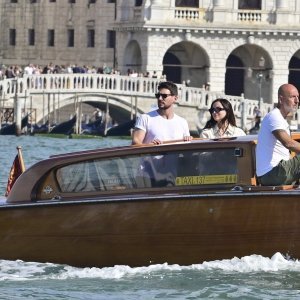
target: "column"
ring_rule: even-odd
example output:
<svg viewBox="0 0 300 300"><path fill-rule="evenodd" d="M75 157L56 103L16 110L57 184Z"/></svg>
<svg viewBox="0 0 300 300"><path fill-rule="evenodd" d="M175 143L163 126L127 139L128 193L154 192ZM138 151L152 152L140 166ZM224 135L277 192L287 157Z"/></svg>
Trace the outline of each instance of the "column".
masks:
<svg viewBox="0 0 300 300"><path fill-rule="evenodd" d="M216 7L220 7L224 6L224 0L214 0L213 2L213 6Z"/></svg>
<svg viewBox="0 0 300 300"><path fill-rule="evenodd" d="M290 24L291 20L292 20L292 16L290 13L287 1L285 0L276 0L276 24L280 24L285 25Z"/></svg>
<svg viewBox="0 0 300 300"><path fill-rule="evenodd" d="M224 24L224 20L226 23L227 14L228 14L226 5L225 4L224 0L213 0L213 6L212 10L213 18L213 22L217 23L221 23Z"/></svg>
<svg viewBox="0 0 300 300"><path fill-rule="evenodd" d="M158 20L160 21L170 19L168 18L172 17L172 12L174 15L174 7L170 7L171 0L151 0L151 5L150 20Z"/></svg>
<svg viewBox="0 0 300 300"><path fill-rule="evenodd" d="M288 9L288 1L284 0L276 0L276 8L277 10Z"/></svg>

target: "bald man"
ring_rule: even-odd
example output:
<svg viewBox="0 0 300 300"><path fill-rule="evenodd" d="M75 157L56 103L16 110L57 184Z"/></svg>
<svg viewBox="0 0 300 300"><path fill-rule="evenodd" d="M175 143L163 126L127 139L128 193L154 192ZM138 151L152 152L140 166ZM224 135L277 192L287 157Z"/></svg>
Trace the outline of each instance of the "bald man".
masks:
<svg viewBox="0 0 300 300"><path fill-rule="evenodd" d="M278 90L278 105L270 112L265 116L261 124L261 128L258 134L258 140L256 148L256 170L259 182L263 185L277 185L292 184L300 179L300 143L291 139L289 125L287 121L287 117L297 112L299 101L299 93L296 87L291 84L282 84ZM290 156L291 151L295 152L297 155L292 158Z"/></svg>

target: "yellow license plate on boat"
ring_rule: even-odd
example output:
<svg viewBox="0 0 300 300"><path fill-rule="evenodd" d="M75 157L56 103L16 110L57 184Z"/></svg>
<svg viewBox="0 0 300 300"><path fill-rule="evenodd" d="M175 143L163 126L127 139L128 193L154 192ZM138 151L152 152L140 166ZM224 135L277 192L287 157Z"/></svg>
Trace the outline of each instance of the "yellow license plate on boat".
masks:
<svg viewBox="0 0 300 300"><path fill-rule="evenodd" d="M175 181L176 186L189 185L194 185L215 184L223 184L236 183L237 181L237 175L235 174L228 174L224 175L216 175L196 176L190 176L176 177L176 183Z"/></svg>

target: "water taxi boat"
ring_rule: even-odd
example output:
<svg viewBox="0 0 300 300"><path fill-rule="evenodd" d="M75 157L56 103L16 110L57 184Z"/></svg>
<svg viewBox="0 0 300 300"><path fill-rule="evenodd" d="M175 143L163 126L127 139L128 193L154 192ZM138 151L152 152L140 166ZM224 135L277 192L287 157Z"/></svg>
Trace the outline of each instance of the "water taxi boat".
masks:
<svg viewBox="0 0 300 300"><path fill-rule="evenodd" d="M30 167L17 179L8 196L0 206L0 259L59 263L82 267L87 266L96 266L101 267L118 265L141 266L164 263L186 265L219 259L223 259L258 254L269 257L278 252L293 258L300 258L300 189L296 186L257 186L255 171L255 154L256 136L215 140L207 140L195 139L190 142L176 142L159 145L128 146L71 153L53 156ZM300 134L294 134L295 139L300 139Z"/></svg>

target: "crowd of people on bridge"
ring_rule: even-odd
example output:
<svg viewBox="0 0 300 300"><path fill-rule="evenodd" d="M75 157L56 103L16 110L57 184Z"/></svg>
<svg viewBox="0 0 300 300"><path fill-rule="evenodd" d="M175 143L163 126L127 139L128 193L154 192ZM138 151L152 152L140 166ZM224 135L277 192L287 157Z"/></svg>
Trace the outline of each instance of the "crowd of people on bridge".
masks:
<svg viewBox="0 0 300 300"><path fill-rule="evenodd" d="M138 72L134 69L129 68L125 74L123 74L118 70L108 66L105 64L101 67L89 66L85 65L81 66L77 64L59 65L51 62L44 66L36 64L31 63L23 67L19 65L9 65L11 66L2 65L0 68L0 80L7 78L9 79L18 77L22 77L23 75L27 75L54 74L99 74L122 75L126 75L132 77L146 77L166 79L165 75L158 77L156 70L151 73L149 71L145 72Z"/></svg>

